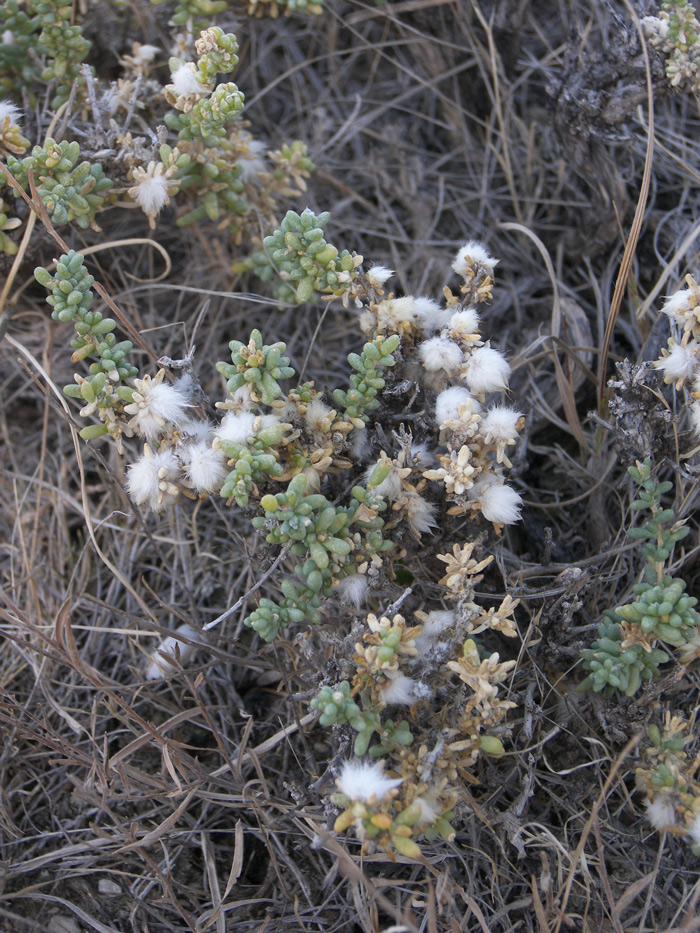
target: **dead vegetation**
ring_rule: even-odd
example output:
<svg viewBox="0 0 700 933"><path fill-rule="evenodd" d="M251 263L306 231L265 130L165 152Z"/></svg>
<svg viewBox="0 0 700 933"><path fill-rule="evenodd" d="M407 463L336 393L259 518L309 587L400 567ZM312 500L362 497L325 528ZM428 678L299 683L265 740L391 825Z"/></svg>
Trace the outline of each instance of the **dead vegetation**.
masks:
<svg viewBox="0 0 700 933"><path fill-rule="evenodd" d="M577 693L579 651L591 643L601 611L624 600L639 574L641 559L624 535L629 497L625 469L631 459L650 453L676 483L679 514L695 510L696 456L662 385L637 379L637 365L655 357L666 336L657 320L658 300L699 266L698 101L668 92L656 53L645 62L629 4L546 0L412 0L388 4L328 1L323 18L260 20L236 13L218 20L238 33L242 60L235 81L246 91L247 116L267 140L302 138L318 167L306 198L313 210L332 210L332 241L398 271L397 291L440 295L454 248L474 236L502 259L486 328L512 359L512 400L527 416L525 439L512 459L526 504L523 522L502 540L483 597L520 597L518 664L507 695L514 702L505 758L481 761L462 790L455 843L426 845L422 862L361 855L356 840L333 836L332 767L349 750L351 737L320 729L307 701L337 662L341 637L330 621L313 640L302 631L266 645L244 628L245 604L210 633L194 664L169 680L145 682L142 665L159 632L187 622L198 628L222 614L262 578L276 558L237 513L212 500L145 519L123 493L123 465L114 450L77 441L75 412L60 392L73 373L62 335L31 276L32 266L50 261L56 248L40 228L8 302L7 336L0 345L0 632L0 930L73 933L79 931L428 931L643 933L700 930L698 862L683 839L649 829L633 777L644 726L670 708L694 718L698 697L697 671L674 670L630 701ZM316 311L278 310L252 280L237 278L213 227L189 226L185 235L162 219L156 235L173 264L163 279L161 258L144 245L110 245L148 224L133 214L98 233L71 231L69 246L101 245L90 267L157 356L180 358L196 344L195 368L207 394L220 394L210 361L225 358L227 342L256 325L286 341L293 359L322 385L335 385L347 352L360 342L345 311ZM110 3L90 4L86 29L106 72L130 39ZM155 43L167 47L164 8L134 2ZM698 571L695 529L676 569L695 592ZM615 406L598 405L598 391L615 369L600 370L606 351L618 367ZM630 267L612 332L606 329L625 246ZM645 163L649 189L636 236L630 234L643 190ZM654 104L654 148L648 160L649 105Z"/></svg>

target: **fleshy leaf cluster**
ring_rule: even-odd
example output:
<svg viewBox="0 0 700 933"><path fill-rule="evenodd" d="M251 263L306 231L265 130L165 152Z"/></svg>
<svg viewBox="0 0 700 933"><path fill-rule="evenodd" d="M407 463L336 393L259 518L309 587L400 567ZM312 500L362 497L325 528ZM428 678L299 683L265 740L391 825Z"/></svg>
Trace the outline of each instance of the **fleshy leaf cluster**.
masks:
<svg viewBox="0 0 700 933"><path fill-rule="evenodd" d="M286 579L281 585L285 599L279 604L263 598L258 608L245 621L266 640L274 638L280 629L292 622L319 622L321 598L328 596L334 583L355 571L357 562L374 559L393 548L393 542L384 539L382 532L384 522L379 513L386 509L386 504L362 487L353 487L351 503L347 507L333 504L322 494L306 495L307 477L300 472L289 483L285 492L263 496L260 502L265 514L253 519L253 525L261 531L267 531L266 541L283 547L298 560L293 571L302 583Z"/></svg>
<svg viewBox="0 0 700 933"><path fill-rule="evenodd" d="M253 329L248 345L236 340L229 342L232 363L218 362L215 367L227 380L227 389L230 394L245 385L251 386L253 399L269 405L283 394L278 380L292 378L295 374L295 370L289 366L290 359L283 355L287 345L282 342L266 345L259 330Z"/></svg>
<svg viewBox="0 0 700 933"><path fill-rule="evenodd" d="M39 77L38 56L30 54L30 50L40 52L37 46L37 34L39 27L34 17L15 0L5 0L0 6L0 86L8 91L30 88Z"/></svg>
<svg viewBox="0 0 700 933"><path fill-rule="evenodd" d="M128 362L127 357L133 346L130 340L119 341L113 332L117 326L114 320L90 309L94 298L92 287L95 278L83 266L84 256L72 250L59 259L53 276L43 267L36 268L34 275L37 281L51 292L46 301L53 307L52 316L54 320L73 323L77 335L71 342L74 352L72 358L73 363L91 357L95 360L89 366L90 377L65 387L64 391L70 397L82 399L91 410L122 404L130 399L132 390L126 386L114 388L118 382L138 376L138 369ZM80 432L84 438L92 438L108 432L104 425L93 425Z"/></svg>
<svg viewBox="0 0 700 933"><path fill-rule="evenodd" d="M595 692L606 691L610 696L616 688L628 696L634 695L644 681L650 680L659 674L659 665L668 660L668 655L662 650L657 648L647 651L638 643L623 647L622 636L619 623L621 619L613 609L604 613L610 621L598 625L598 638L589 649L583 649L581 654L590 673L580 685L581 689L591 689Z"/></svg>
<svg viewBox="0 0 700 933"><path fill-rule="evenodd" d="M30 6L35 12L34 22L41 30L38 39L42 53L48 60L48 64L41 73L41 79L45 81L57 81L58 89L52 103L56 109L68 99L73 82L79 78L81 65L89 53L91 43L83 37L81 25L71 24L73 13L73 5L59 0L30 0Z"/></svg>
<svg viewBox="0 0 700 933"><path fill-rule="evenodd" d="M246 507L255 484L261 483L267 478L280 476L284 471L278 460L274 449L281 439L283 431L281 425L277 424L266 427L260 431L245 444L224 440L219 441L220 446L229 459L235 461L220 491L220 495L226 499L232 498L240 507Z"/></svg>
<svg viewBox="0 0 700 933"><path fill-rule="evenodd" d="M395 334L385 339L380 336L365 344L361 354L351 353L348 357L348 362L355 372L350 378L352 388L347 391L339 389L334 390L333 395L335 401L344 411L344 418L357 427L362 428L369 420L368 412L375 410L379 404L376 396L385 387L385 380L380 374L380 370L386 367L393 366L395 362L394 351L398 348L400 341L399 335Z"/></svg>
<svg viewBox="0 0 700 933"><path fill-rule="evenodd" d="M37 190L49 214L56 226L75 221L82 229L93 225L96 212L103 209L109 198L112 182L104 176L101 165L80 160L80 145L76 142L62 141L58 143L49 137L44 146L35 146L30 155L19 160L13 156L8 157L7 167L25 191L29 186L29 175L32 171ZM16 197L20 194L13 190Z"/></svg>
<svg viewBox="0 0 700 933"><path fill-rule="evenodd" d="M634 601L605 612L607 621L598 626L598 638L591 647L582 651L585 666L590 673L581 684L580 688L611 693L617 689L629 696L634 695L643 682L658 675L660 665L669 660L669 656L657 643L680 648L696 636L700 625L700 614L696 610L697 599L685 593L686 582L665 573L665 563L670 560L674 546L688 534L690 529L683 521L677 521L674 509L662 507L661 498L673 488L671 481L658 482L652 477L651 460L647 460L629 468L628 473L640 487L639 496L630 504L633 512L650 511L651 515L644 525L628 529L627 537L644 542L642 550L647 562L644 581L633 586Z"/></svg>
<svg viewBox="0 0 700 933"><path fill-rule="evenodd" d="M272 262L280 276L295 289L296 301L301 304L312 300L317 293L340 295L347 289L355 273L356 263L352 255L345 249L341 253L324 239L323 230L331 216L327 211L317 216L308 207L301 215L293 211L288 211L279 228L270 236L264 238L264 245Z"/></svg>
<svg viewBox="0 0 700 933"><path fill-rule="evenodd" d="M194 31L207 25L212 16L226 11L228 6L226 0L176 0L176 10L169 22L173 25L190 27ZM153 5L161 5L169 0L150 0Z"/></svg>
<svg viewBox="0 0 700 933"><path fill-rule="evenodd" d="M204 145L212 148L216 146L218 141L225 137L227 124L233 120L243 108L244 96L233 81L218 86L210 96L202 98L196 102L187 113L169 113L165 115L165 122L172 129L176 130L181 140L201 139Z"/></svg>

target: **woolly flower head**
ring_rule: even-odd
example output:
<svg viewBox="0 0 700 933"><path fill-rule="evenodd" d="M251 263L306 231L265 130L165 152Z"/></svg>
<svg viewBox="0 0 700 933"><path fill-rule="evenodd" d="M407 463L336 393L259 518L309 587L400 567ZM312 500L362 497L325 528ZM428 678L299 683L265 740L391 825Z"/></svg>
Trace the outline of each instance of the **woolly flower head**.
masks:
<svg viewBox="0 0 700 933"><path fill-rule="evenodd" d="M266 171L265 155L267 148L263 141L254 139L251 134L246 134L245 143L245 148L242 148L238 155L237 165L240 170L239 178L244 184L249 182L260 183L259 174Z"/></svg>
<svg viewBox="0 0 700 933"><path fill-rule="evenodd" d="M120 60L120 64L125 68L132 69L142 74L148 70L148 66L152 63L161 50L158 46L148 44L144 44L134 41L132 44L132 50L131 54L124 54Z"/></svg>
<svg viewBox="0 0 700 933"><path fill-rule="evenodd" d="M252 394L252 387L250 383L245 383L234 391L231 396L235 411L248 411L252 409L254 405ZM219 408L221 403L216 403Z"/></svg>
<svg viewBox="0 0 700 933"><path fill-rule="evenodd" d="M440 635L448 629L454 626L456 615L454 611L448 610L434 610L427 614L420 612L416 614L421 623L421 630L414 642L420 658L432 658L441 653L442 648L437 648L438 643L447 649L447 653L451 653L451 645L449 641L439 642Z"/></svg>
<svg viewBox="0 0 700 933"><path fill-rule="evenodd" d="M440 427L450 421L460 421L460 407L471 402L473 412L480 413L481 407L466 388L459 386L455 386L447 389L438 394L436 401L436 423Z"/></svg>
<svg viewBox="0 0 700 933"><path fill-rule="evenodd" d="M657 795L653 800L649 799L646 802L646 818L653 828L659 831L663 830L668 826L673 826L676 822L676 816L675 803L673 799L667 796L661 795Z"/></svg>
<svg viewBox="0 0 700 933"><path fill-rule="evenodd" d="M422 626L420 634L432 638L436 637L446 630L454 625L456 616L454 611L450 610L433 610L427 614Z"/></svg>
<svg viewBox="0 0 700 933"><path fill-rule="evenodd" d="M221 441L226 441L243 445L247 444L249 439L255 434L254 429L254 425L256 418L255 413L243 411L245 412L230 412L225 416L220 425L215 432L217 438Z"/></svg>
<svg viewBox="0 0 700 933"><path fill-rule="evenodd" d="M171 66L177 65L171 76L171 83L164 88L167 102L172 106L184 112L189 112L198 99L208 93L209 89L199 81L194 63L190 62L179 62L171 60Z"/></svg>
<svg viewBox="0 0 700 933"><path fill-rule="evenodd" d="M471 277L479 265L489 276L493 276L494 270L499 261L490 256L484 246L477 241L469 241L459 250L452 264L453 270L459 275L466 277Z"/></svg>
<svg viewBox="0 0 700 933"><path fill-rule="evenodd" d="M382 689L380 693L381 699L386 705L400 705L409 706L414 704L419 700L431 696L431 690L426 686L400 673L390 677L388 683Z"/></svg>
<svg viewBox="0 0 700 933"><path fill-rule="evenodd" d="M212 427L210 421L197 418L187 418L178 422L178 432L185 441L190 442L210 441L212 437Z"/></svg>
<svg viewBox="0 0 700 933"><path fill-rule="evenodd" d="M518 424L523 416L520 412L507 406L495 406L482 416L480 428L485 444L495 446L498 463L504 463L510 468L511 464L505 452L508 445L515 445L518 435Z"/></svg>
<svg viewBox="0 0 700 933"><path fill-rule="evenodd" d="M425 369L429 372L436 372L443 371L449 374L457 372L462 364L464 358L461 348L455 343L447 338L441 336L437 336L423 342L418 349L418 354Z"/></svg>
<svg viewBox="0 0 700 933"><path fill-rule="evenodd" d="M336 412L320 399L316 397L309 402L306 409L305 418L306 425L312 432L325 433L329 430Z"/></svg>
<svg viewBox="0 0 700 933"><path fill-rule="evenodd" d="M168 431L171 426L177 426L179 422L185 419L187 410L190 406L184 386L172 385L164 383L165 372L162 368L154 379L147 375L142 379L134 379L134 392L132 396L132 402L124 407L124 412L132 416L128 425L133 432L149 441L160 437Z"/></svg>
<svg viewBox="0 0 700 933"><path fill-rule="evenodd" d="M409 333L415 325L417 316L414 296L408 295L398 298L385 299L379 302L374 313L367 311L360 316L360 325L365 332L369 332L375 325L379 333Z"/></svg>
<svg viewBox="0 0 700 933"><path fill-rule="evenodd" d="M379 483L373 486L371 490L372 494L384 497L390 499L395 499L402 489L402 479L410 473L410 469L399 469L392 463L391 467L386 477ZM381 459L370 465L365 472L365 482L368 482L373 475L376 468L385 461Z"/></svg>
<svg viewBox="0 0 700 933"><path fill-rule="evenodd" d="M165 205L169 203L171 195L175 194L179 187L179 182L171 179L168 175L169 170L160 162L150 161L146 167L136 166L131 171L132 180L136 183L128 191L129 196L139 205L148 218L151 229L155 228L155 218Z"/></svg>
<svg viewBox="0 0 700 933"><path fill-rule="evenodd" d="M445 327L452 314L451 310L440 305L432 299L425 297L419 297L414 299L414 306L417 322L424 331L430 332L439 330Z"/></svg>
<svg viewBox="0 0 700 933"><path fill-rule="evenodd" d="M474 350L469 356L462 371L462 375L471 391L477 394L486 394L491 392L505 390L508 386L510 371L510 366L504 356L488 344Z"/></svg>
<svg viewBox="0 0 700 933"><path fill-rule="evenodd" d="M367 274L368 281L375 289L381 289L388 279L395 275L394 271L382 266L377 265L370 269Z"/></svg>
<svg viewBox="0 0 700 933"><path fill-rule="evenodd" d="M18 124L23 116L21 110L12 102L2 99L0 103L0 155L11 153L19 155L25 152L31 142L21 134Z"/></svg>
<svg viewBox="0 0 700 933"><path fill-rule="evenodd" d="M171 450L154 453L149 446L145 445L145 454L128 468L126 480L127 492L136 505L148 505L154 512L159 512L174 502L178 494L177 481L180 475L180 464Z"/></svg>
<svg viewBox="0 0 700 933"><path fill-rule="evenodd" d="M344 605L359 608L365 600L369 589L369 582L365 574L356 573L342 579L333 589L338 595L340 600Z"/></svg>
<svg viewBox="0 0 700 933"><path fill-rule="evenodd" d="M690 341L685 345L670 338L668 342L668 349L662 350L662 358L654 362L654 367L662 371L665 384L676 383L676 388L680 389L685 381L692 378L698 365L698 351L700 347L696 341Z"/></svg>
<svg viewBox="0 0 700 933"><path fill-rule="evenodd" d="M410 450L411 459L417 469L424 470L433 466L435 462L435 455L430 449L427 443L423 442L419 443L412 442Z"/></svg>
<svg viewBox="0 0 700 933"><path fill-rule="evenodd" d="M368 803L379 802L402 783L402 779L391 779L385 776L380 763L368 763L357 759L346 761L343 765L341 772L336 781L339 791L352 800Z"/></svg>
<svg viewBox="0 0 700 933"><path fill-rule="evenodd" d="M700 288L692 276L686 276L687 288L678 291L667 299L661 311L665 314L685 332L690 332L694 338L700 337Z"/></svg>
<svg viewBox="0 0 700 933"><path fill-rule="evenodd" d="M219 449L214 449L207 440L200 440L192 444L186 445L179 448L178 453L179 458L184 467L187 479L192 488L199 493L211 493L218 492L223 484L228 472L225 454Z"/></svg>
<svg viewBox="0 0 700 933"><path fill-rule="evenodd" d="M477 498L477 489L482 513L485 519L496 524L509 525L519 521L522 501L521 497L511 486L497 482L485 483L479 487L475 487L470 491Z"/></svg>
<svg viewBox="0 0 700 933"><path fill-rule="evenodd" d="M427 501L415 490L406 490L399 499L398 504L405 513L407 522L415 534L419 537L424 533L429 533L438 525L435 516L437 509L436 505Z"/></svg>
<svg viewBox="0 0 700 933"><path fill-rule="evenodd" d="M495 406L482 415L482 431L485 436L486 443L493 441L515 441L517 437L517 425L522 416L521 412L507 406Z"/></svg>
<svg viewBox="0 0 700 933"><path fill-rule="evenodd" d="M142 65L147 64L152 62L161 50L158 46L147 44L141 44L135 41L133 52L133 59L137 65Z"/></svg>
<svg viewBox="0 0 700 933"><path fill-rule="evenodd" d="M480 323L480 318L475 308L471 307L452 313L447 324L451 336L466 339L478 338L478 334Z"/></svg>
<svg viewBox="0 0 700 933"><path fill-rule="evenodd" d="M9 125L18 125L20 120L22 119L22 113L19 107L8 100L0 99L0 126L4 125L4 120L8 119Z"/></svg>

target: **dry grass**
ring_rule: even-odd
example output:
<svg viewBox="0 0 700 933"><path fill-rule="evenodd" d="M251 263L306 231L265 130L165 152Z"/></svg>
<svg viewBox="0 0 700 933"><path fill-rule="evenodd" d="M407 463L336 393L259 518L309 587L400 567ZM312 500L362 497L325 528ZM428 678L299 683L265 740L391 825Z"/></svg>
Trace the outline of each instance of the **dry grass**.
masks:
<svg viewBox="0 0 700 933"><path fill-rule="evenodd" d="M480 237L502 261L487 327L514 362L513 398L529 419L515 467L527 504L524 523L504 540L485 598L505 589L522 599L521 646L509 697L517 702L505 758L481 763L462 799L457 842L426 847L422 863L361 856L354 840L333 837L330 764L345 748L314 724L305 701L334 664L332 638L296 636L265 645L244 628L245 605L217 628L188 671L164 682L143 682L143 660L159 632L186 622L201 626L221 614L258 581L274 559L240 515L210 500L156 519L139 515L123 492L123 465L113 451L76 442L74 409L62 401L60 387L72 377L63 328L53 324L30 270L56 250L40 229L13 288L9 336L0 345L0 629L4 637L0 666L0 930L7 931L216 931L505 931L643 933L700 930L698 864L683 840L649 830L633 783L636 741L647 719L668 706L692 715L698 704L698 676L692 669L623 703L577 694L575 666L602 610L625 599L641 565L624 536L628 495L615 435L592 419L609 308L644 174L648 118L645 68L626 4L550 0L411 0L385 5L331 1L323 19L219 20L238 34L242 49L236 81L247 94L247 117L270 142L301 137L319 168L307 197L312 209L332 209L332 241L397 270L400 290L439 295L456 245ZM281 311L230 274L230 261L212 228L188 228L186 236L162 223L156 233L174 266L167 279L142 284L162 272L162 259L145 245L115 246L94 254L91 269L158 356L182 357L193 344L204 390L219 395L209 361L226 358L226 342L257 325L286 341L299 368L311 343L307 372L322 386L336 383L346 352L360 342L343 310L330 312L315 337L320 312ZM697 102L666 95L654 60L656 134L649 195L610 346L610 360L654 358L658 343L655 301L698 265ZM125 43L116 12L100 1L88 13L89 35L105 53ZM147 228L131 214L88 239L104 245ZM154 43L167 46L162 10L137 4ZM693 513L692 459L676 472L684 514ZM670 431L656 445L674 464L687 443ZM696 548L686 547L683 572L692 593L698 570ZM72 230L71 247L89 242Z"/></svg>

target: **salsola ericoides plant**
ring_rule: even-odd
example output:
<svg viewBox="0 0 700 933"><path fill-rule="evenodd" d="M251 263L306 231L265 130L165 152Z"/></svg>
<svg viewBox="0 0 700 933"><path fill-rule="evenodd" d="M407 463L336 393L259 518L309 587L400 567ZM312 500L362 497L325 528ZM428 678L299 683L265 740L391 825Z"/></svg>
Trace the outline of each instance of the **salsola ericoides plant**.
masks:
<svg viewBox="0 0 700 933"><path fill-rule="evenodd" d="M610 693L617 689L629 696L635 694L644 680L648 680L659 674L659 666L670 659L664 647L678 649L681 658L692 660L696 657L699 638L700 615L696 610L697 599L685 592L686 582L667 573L675 544L685 538L691 529L682 521L678 521L673 509L663 507L661 500L674 486L670 481L659 483L652 477L651 460L629 468L630 477L640 486L639 497L631 503L631 511L641 513L648 510L650 514L644 526L630 527L626 533L629 537L643 542L642 551L647 561L643 581L633 586L634 601L605 611L606 621L599 625L599 637L592 647L583 651L584 665L590 672L581 685L582 689L605 690Z"/></svg>
<svg viewBox="0 0 700 933"><path fill-rule="evenodd" d="M490 399L508 387L509 366L502 354L482 338L478 306L490 300L496 263L479 243L471 242L459 251L452 266L463 282L457 295L446 289L444 305L428 298L384 292L391 271L377 267L364 271L362 257L335 248L324 237L327 216L291 215L266 243L279 272L302 298L339 298L355 317L366 342L348 357L348 386L336 388L328 399L310 381L293 383L296 374L285 342L266 343L261 331L230 343L230 360L216 365L226 382L226 397L216 403L219 419L195 406L190 381L168 382L165 371L140 376L126 359L132 344L116 339L114 322L91 310L91 280L78 253L61 258L54 276L40 268L35 275L50 290L55 318L75 325L74 360L93 357L90 372L65 390L85 403L80 414L101 419L84 436L141 439L144 451L127 467L127 490L135 503L160 513L181 499L216 495L249 511L253 526L282 559L278 573L245 620L265 641L275 639L286 627L323 622L338 612L374 602L373 593L390 584L406 551L421 542L444 568L434 581L449 608L412 606L407 612L366 613L354 627L354 651L341 662L350 678L325 684L312 702L324 726L353 729L355 756L383 759L387 777L375 764L346 763L338 780L339 831L353 825L365 842L415 857L420 836L452 838L459 771L473 768L480 754L503 755L507 713L514 703L502 696L515 664L487 646L491 633L516 637L511 597L486 611L476 602L474 590L493 560L477 542L519 519L520 496L505 480L523 416L513 408ZM430 428L417 436L406 430L376 433L393 404L382 392L411 371L433 412ZM440 509L450 516L476 519L473 534L432 538ZM177 665L155 658L153 672L173 672ZM424 583L414 574L413 588L420 594ZM364 772L373 790L361 791ZM381 436L379 455L368 453Z"/></svg>

